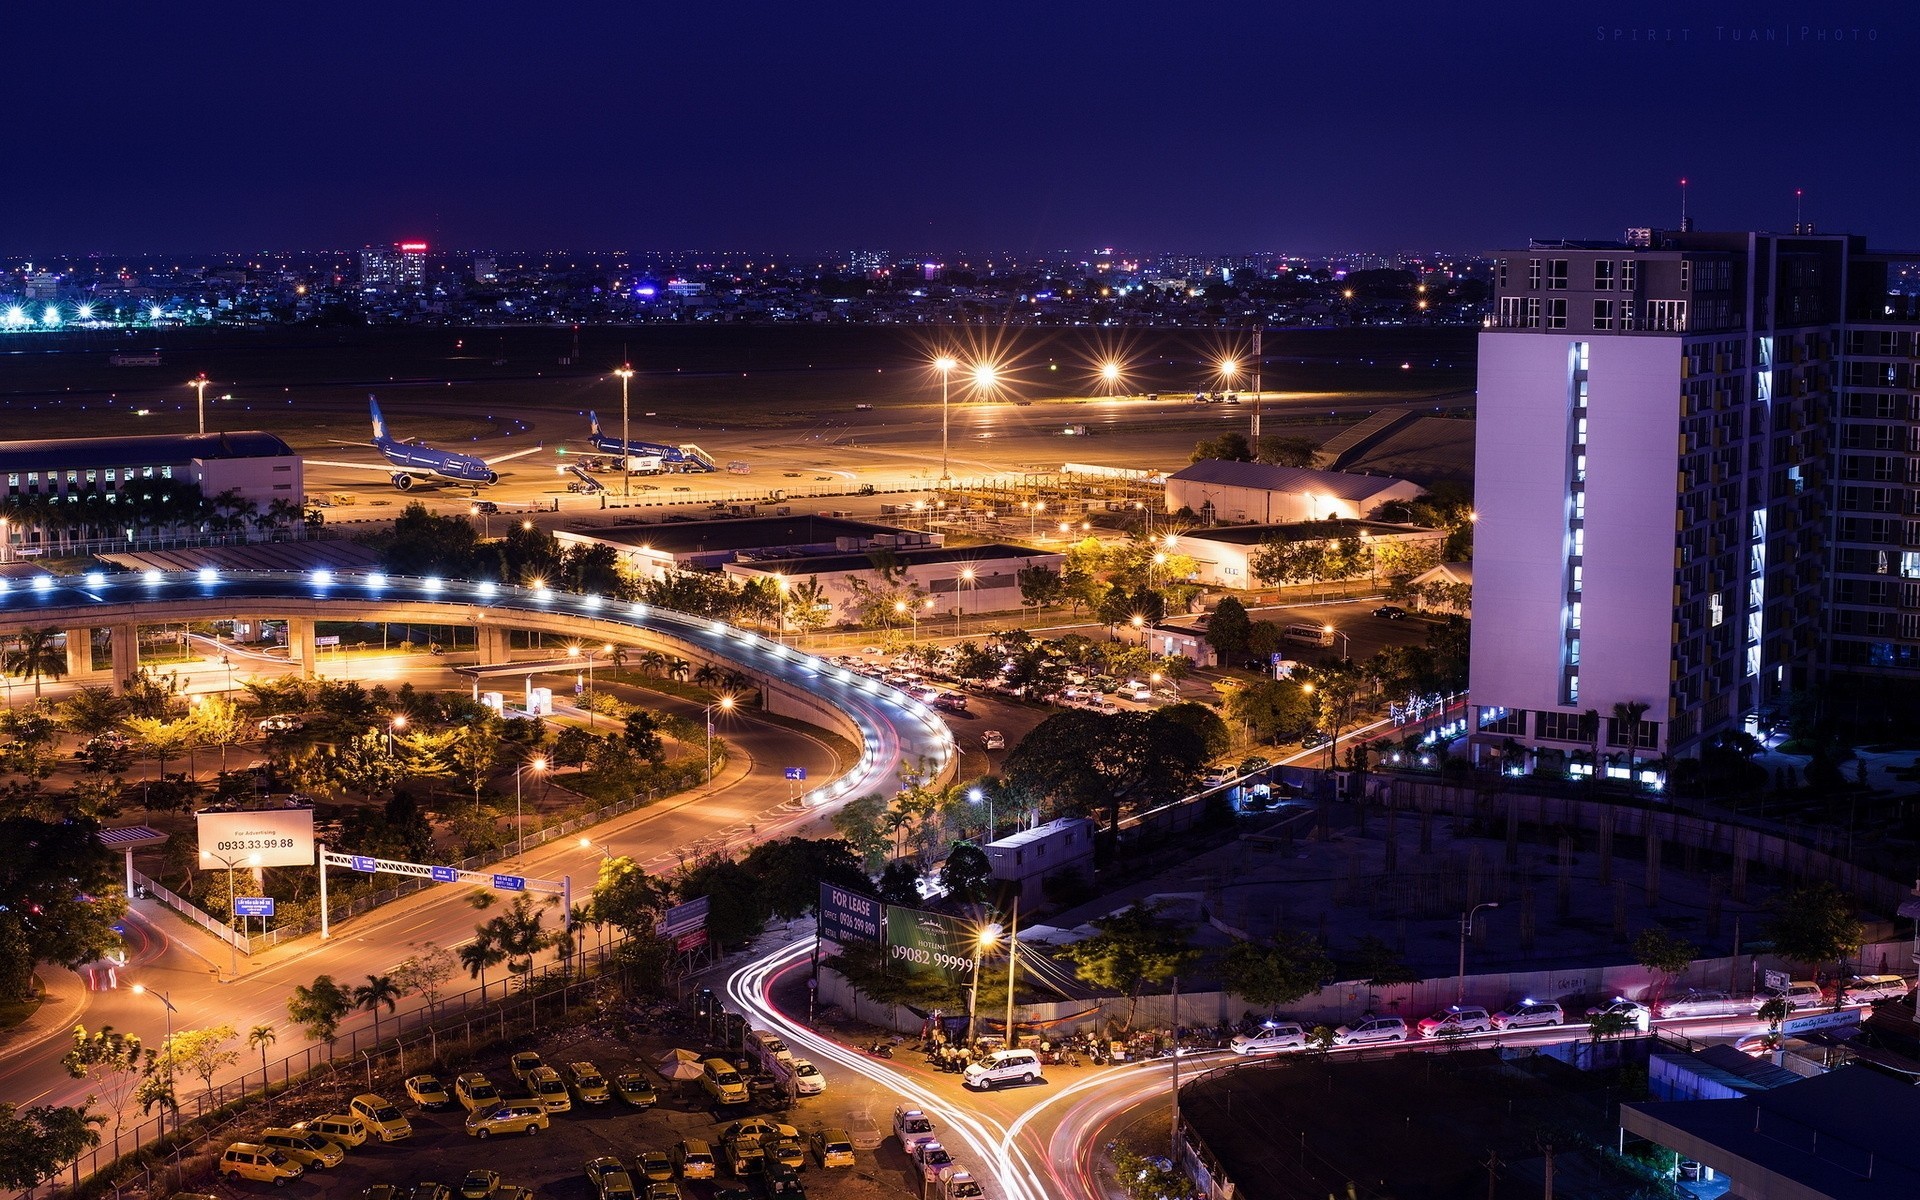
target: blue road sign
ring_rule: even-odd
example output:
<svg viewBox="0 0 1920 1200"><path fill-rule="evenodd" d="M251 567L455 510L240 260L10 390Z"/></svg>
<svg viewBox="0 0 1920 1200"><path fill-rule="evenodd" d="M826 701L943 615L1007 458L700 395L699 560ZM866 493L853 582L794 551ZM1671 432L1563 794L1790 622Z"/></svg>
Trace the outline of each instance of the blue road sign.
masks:
<svg viewBox="0 0 1920 1200"><path fill-rule="evenodd" d="M785 769L785 779L792 781L804 781L807 777L807 773L805 768L801 767L790 767Z"/></svg>
<svg viewBox="0 0 1920 1200"><path fill-rule="evenodd" d="M511 891L523 891L525 887L525 878L519 876L494 874L492 878L492 886L497 889Z"/></svg>
<svg viewBox="0 0 1920 1200"><path fill-rule="evenodd" d="M459 874L455 868L443 866L431 866L431 879L436 882L456 882Z"/></svg>
<svg viewBox="0 0 1920 1200"><path fill-rule="evenodd" d="M234 910L236 915L243 917L271 917L275 915L275 898L268 896L251 897L241 896L234 899Z"/></svg>
<svg viewBox="0 0 1920 1200"><path fill-rule="evenodd" d="M352 869L366 873L373 873L377 870L376 858L367 856L353 856L351 862Z"/></svg>

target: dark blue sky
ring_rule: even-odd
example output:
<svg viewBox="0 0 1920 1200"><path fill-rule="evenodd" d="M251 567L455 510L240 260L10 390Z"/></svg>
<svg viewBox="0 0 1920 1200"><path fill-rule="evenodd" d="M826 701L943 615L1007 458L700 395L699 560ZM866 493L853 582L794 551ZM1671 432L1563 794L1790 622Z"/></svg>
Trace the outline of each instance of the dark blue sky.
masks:
<svg viewBox="0 0 1920 1200"><path fill-rule="evenodd" d="M158 4L14 4L6 17L0 253L343 247L420 235L446 247L1051 250L1112 244L1138 249L1488 248L1538 236L1613 237L1627 224L1673 224L1683 174L1701 227L1785 227L1799 186L1821 228L1865 232L1875 244L1920 249L1920 153L1913 148L1913 63L1920 54L1920 5L1889 0L1728 3L1302 3L1297 0L977 0L973 3L605 0Z"/></svg>

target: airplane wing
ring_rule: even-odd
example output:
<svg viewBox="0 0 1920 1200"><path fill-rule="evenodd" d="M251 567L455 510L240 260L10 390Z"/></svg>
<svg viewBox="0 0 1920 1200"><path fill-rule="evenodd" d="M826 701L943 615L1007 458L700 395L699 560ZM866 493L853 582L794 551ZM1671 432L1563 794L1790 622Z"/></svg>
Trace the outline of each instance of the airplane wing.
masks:
<svg viewBox="0 0 1920 1200"><path fill-rule="evenodd" d="M389 463L377 464L309 459L304 459L307 465L376 472L390 476L398 473L431 474L426 468L402 468Z"/></svg>
<svg viewBox="0 0 1920 1200"><path fill-rule="evenodd" d="M483 460L487 465L491 466L535 453L543 449L545 445L541 444L534 447L528 448L489 458Z"/></svg>

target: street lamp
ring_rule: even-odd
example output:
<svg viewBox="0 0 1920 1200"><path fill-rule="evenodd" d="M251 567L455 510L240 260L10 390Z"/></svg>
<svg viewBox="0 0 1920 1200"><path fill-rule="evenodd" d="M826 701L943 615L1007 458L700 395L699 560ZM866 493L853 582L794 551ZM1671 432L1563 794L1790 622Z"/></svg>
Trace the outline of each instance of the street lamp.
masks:
<svg viewBox="0 0 1920 1200"><path fill-rule="evenodd" d="M1351 658L1350 637L1346 632L1330 625L1323 625L1323 631L1330 636L1337 636L1342 639L1343 647L1343 657Z"/></svg>
<svg viewBox="0 0 1920 1200"><path fill-rule="evenodd" d="M634 374L629 362L613 372L621 379L622 395L622 425L621 468L623 479L623 500L630 501L631 495L631 488L629 414L629 382Z"/></svg>
<svg viewBox="0 0 1920 1200"><path fill-rule="evenodd" d="M943 484L951 481L949 466L949 429L948 422L949 386L951 373L958 365L957 360L947 355L942 355L934 360L933 367L940 374L942 385L942 469L940 479Z"/></svg>
<svg viewBox="0 0 1920 1200"><path fill-rule="evenodd" d="M516 766L514 775L516 788L516 836L515 843L517 860L522 855L524 847L524 835L522 819L522 784L521 779L523 770L530 769L537 774L542 774L547 770L548 762L544 756L536 756Z"/></svg>
<svg viewBox="0 0 1920 1200"><path fill-rule="evenodd" d="M970 1050L975 1042L975 1021L982 954L996 944L1002 932L1002 927L997 923L991 923L981 930L976 938L976 952L968 1008L967 1044Z"/></svg>
<svg viewBox="0 0 1920 1200"><path fill-rule="evenodd" d="M1498 902L1483 902L1460 916L1459 927L1459 945L1458 978L1456 997L1456 1004L1464 1002L1466 951L1467 942L1473 919L1481 909L1500 907Z"/></svg>
<svg viewBox="0 0 1920 1200"><path fill-rule="evenodd" d="M578 841L579 848L596 850L602 854L604 859L610 861L615 857L609 847L602 845L596 845L589 837L583 836Z"/></svg>
<svg viewBox="0 0 1920 1200"><path fill-rule="evenodd" d="M731 696L724 696L705 707L703 715L705 720L707 759L707 787L710 793L713 785L714 770L713 751L714 729L713 713L716 708L729 712L735 707L735 699Z"/></svg>
<svg viewBox="0 0 1920 1200"><path fill-rule="evenodd" d="M130 990L135 994L149 994L162 1001L166 1011L166 1036L163 1046L162 1056L166 1062L168 1103L172 1106L175 1114L174 1131L177 1136L179 1128L179 1107L175 1092L173 1062L170 1052L170 1045L172 1037L172 1017L177 1010L170 1000L170 993L166 991L152 991L143 984L137 983ZM161 1119L164 1127L165 1105L163 1105Z"/></svg>
<svg viewBox="0 0 1920 1200"><path fill-rule="evenodd" d="M395 716L390 720L387 735L387 748L390 759L395 755L395 734L405 730L408 725L408 721L404 713Z"/></svg>
<svg viewBox="0 0 1920 1200"><path fill-rule="evenodd" d="M242 858L229 858L202 849L200 857L222 864L227 870L229 889L229 930L233 928L235 897L234 869L243 862L253 865L259 865L260 855L256 853ZM238 974L237 955L237 943L230 941L230 974L237 978Z"/></svg>
<svg viewBox="0 0 1920 1200"><path fill-rule="evenodd" d="M1135 631L1138 645L1144 648L1145 642L1145 620L1144 615L1136 613L1130 617L1129 623Z"/></svg>
<svg viewBox="0 0 1920 1200"><path fill-rule="evenodd" d="M204 402L205 390L210 382L204 372L195 379L189 382L188 386L195 388L197 392L198 432L202 434L206 433L204 418Z"/></svg>
<svg viewBox="0 0 1920 1200"><path fill-rule="evenodd" d="M1109 399L1114 395L1122 374L1120 364L1111 360L1100 366L1100 374L1107 387Z"/></svg>
<svg viewBox="0 0 1920 1200"><path fill-rule="evenodd" d="M963 597L966 592L974 592L976 584L976 572L974 568L968 567L962 569L958 576L963 587ZM963 626L967 607L963 602L960 611Z"/></svg>
<svg viewBox="0 0 1920 1200"><path fill-rule="evenodd" d="M486 509L482 508L480 504L474 502L469 509L469 516L477 515L482 517L483 523L483 540L490 540L490 512Z"/></svg>
<svg viewBox="0 0 1920 1200"><path fill-rule="evenodd" d="M1222 359L1218 365L1219 373L1225 381L1228 390L1231 390L1240 370L1240 365L1237 359L1231 357L1227 357Z"/></svg>
<svg viewBox="0 0 1920 1200"><path fill-rule="evenodd" d="M995 831L994 809L992 798L981 789L976 787L971 789L967 793L967 798L971 804L978 805L984 801L987 806L989 824L988 837L990 842L996 840Z"/></svg>

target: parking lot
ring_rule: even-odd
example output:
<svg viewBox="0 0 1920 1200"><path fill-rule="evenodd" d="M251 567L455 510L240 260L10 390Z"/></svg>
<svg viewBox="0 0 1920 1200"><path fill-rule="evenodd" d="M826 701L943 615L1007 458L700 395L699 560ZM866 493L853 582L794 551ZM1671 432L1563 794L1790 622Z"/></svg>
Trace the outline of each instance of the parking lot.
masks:
<svg viewBox="0 0 1920 1200"><path fill-rule="evenodd" d="M413 1126L411 1138L385 1145L374 1139L348 1151L340 1167L310 1172L278 1189L265 1182L206 1183L204 1189L223 1196L274 1193L356 1200L377 1184L407 1188L431 1181L458 1190L468 1171L482 1167L499 1172L501 1188L526 1187L542 1200L599 1200L582 1169L589 1159L614 1155L633 1171L635 1185L645 1191L636 1160L647 1150L671 1151L682 1138L700 1139L711 1145L720 1164L716 1180L678 1181L681 1196L705 1200L730 1187L758 1195L750 1181L731 1177L721 1152L722 1131L733 1122L753 1114L796 1127L803 1137L823 1128L848 1129L856 1111L868 1110L883 1130L888 1126L894 1101L862 1081L836 1090L830 1071L828 1091L783 1109L753 1104L716 1109L698 1081L666 1081L652 1067L659 1057L676 1046L721 1053L664 1030L623 1036L597 1029L496 1048L473 1062L433 1072L450 1087L457 1072L484 1071L508 1103L529 1095L506 1065L511 1050L537 1048L550 1066L588 1059L609 1078L631 1069L643 1069L658 1091L659 1104L641 1111L614 1096L604 1103L582 1104L575 1098L571 1111L551 1114L549 1129L532 1134L503 1134L484 1140L466 1134L462 1106L427 1112L408 1098L397 1075L376 1075L375 1091L398 1106ZM808 1196L839 1200L918 1195L912 1164L896 1140L888 1138L877 1151L858 1150L853 1169L823 1169L810 1157L800 1179ZM342 1072L339 1081L291 1108L283 1100L270 1121L262 1108L214 1147L216 1153L231 1141L246 1141L266 1127L346 1109L352 1097L366 1090L365 1074ZM424 1069L416 1060L408 1073Z"/></svg>

